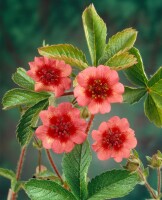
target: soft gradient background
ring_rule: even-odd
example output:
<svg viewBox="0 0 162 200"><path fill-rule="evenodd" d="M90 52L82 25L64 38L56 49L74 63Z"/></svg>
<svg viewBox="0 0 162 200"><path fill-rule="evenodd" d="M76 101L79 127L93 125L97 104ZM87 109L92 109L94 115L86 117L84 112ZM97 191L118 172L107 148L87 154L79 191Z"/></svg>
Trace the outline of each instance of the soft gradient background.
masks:
<svg viewBox="0 0 162 200"><path fill-rule="evenodd" d="M11 79L11 75L15 72L17 67L29 68L28 62L33 60L34 56L38 56L37 48L41 46L44 39L48 44L67 43L72 43L80 48L88 54L86 43L82 26L81 16L82 12L90 3L94 3L95 7L99 14L104 20L108 27L108 36L128 27L132 27L138 30L138 38L135 46L140 50L143 58L146 71L150 77L162 63L162 0L95 0L97 1L76 0L0 0L0 51L0 65L1 69L0 78L0 98L8 90L16 86ZM117 115L128 118L132 128L136 131L136 135L138 139L138 146L137 148L140 153L142 160L146 163L145 155L152 155L158 149L162 150L162 130L156 127L148 121L143 112L143 99L139 103L132 106L127 104L123 105L114 105L111 112L107 115L97 116L94 123L96 129L102 120L106 120L113 115ZM20 151L20 147L15 138L15 130L19 118L19 114L17 109L6 111L0 111L0 167L15 170ZM27 152L22 176L22 180L26 180L34 174L37 163L37 151L31 147ZM89 176L92 177L106 170L119 166L112 160L102 162L98 161L95 155L93 155L93 161L89 171ZM141 200L149 197L146 189L142 186L136 186L134 191L123 199L135 200L137 199ZM0 177L0 200L5 200L6 198L9 186L9 181ZM156 179L155 174L151 169L149 180L152 186L156 188ZM60 168L61 156L52 154ZM23 200L29 199L22 191L18 199ZM45 154L43 164L49 166Z"/></svg>

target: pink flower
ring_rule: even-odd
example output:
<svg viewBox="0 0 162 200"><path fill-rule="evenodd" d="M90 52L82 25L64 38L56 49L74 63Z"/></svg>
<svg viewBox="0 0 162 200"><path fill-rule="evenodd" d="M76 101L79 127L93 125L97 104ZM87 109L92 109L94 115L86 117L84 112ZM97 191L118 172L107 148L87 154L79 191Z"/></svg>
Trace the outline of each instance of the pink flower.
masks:
<svg viewBox="0 0 162 200"><path fill-rule="evenodd" d="M93 114L95 114L99 112L102 114L109 112L110 112L111 108L110 103L121 102L123 101L122 95L124 92L124 88L123 84L119 83L119 78L118 74L115 70L111 70L108 66L99 65L96 69L96 67L90 67L84 70L78 74L77 79L78 84L75 88L74 91L74 95L77 99L77 101L80 106L84 106L88 105L88 107L89 111Z"/></svg>
<svg viewBox="0 0 162 200"><path fill-rule="evenodd" d="M52 91L54 92L56 97L57 97L61 96L64 92L66 90L70 89L71 84L71 80L67 77L71 74L72 69L70 65L66 64L65 63L64 61L56 60L51 58L43 57L35 57L34 62L29 62L30 68L30 70L26 72L31 78L35 80L35 91Z"/></svg>
<svg viewBox="0 0 162 200"><path fill-rule="evenodd" d="M87 126L87 125L86 121L81 118L80 117L80 112L77 108L73 108L71 104L69 103L61 103L57 107L49 106L48 109L40 112L40 117L42 121L43 125L37 128L35 133L38 138L42 141L43 147L47 149L51 149L56 153L71 152L74 147L76 144L80 144L84 142L86 139L87 135L85 134L85 130Z"/></svg>
<svg viewBox="0 0 162 200"><path fill-rule="evenodd" d="M99 127L99 130L93 130L92 132L92 136L95 141L96 139L96 141L92 146L93 150L98 153L97 154L98 158L101 160L106 160L113 157L116 162L121 162L123 158L129 158L131 149L135 148L137 144L137 141L134 135L134 131L130 128L129 127L129 123L127 119L125 118L120 119L118 116L114 116L107 122L102 122Z"/></svg>

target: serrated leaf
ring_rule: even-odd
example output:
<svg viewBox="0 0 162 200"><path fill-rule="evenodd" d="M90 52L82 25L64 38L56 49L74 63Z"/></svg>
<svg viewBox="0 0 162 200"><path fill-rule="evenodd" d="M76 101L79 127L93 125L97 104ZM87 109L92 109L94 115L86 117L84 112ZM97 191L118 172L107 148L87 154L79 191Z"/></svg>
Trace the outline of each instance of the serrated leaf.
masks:
<svg viewBox="0 0 162 200"><path fill-rule="evenodd" d="M62 60L63 60L68 64L78 67L82 69L86 68L88 65L86 58L83 52L77 48L70 44L59 44L57 45L47 46L38 48L40 55L45 56L51 58Z"/></svg>
<svg viewBox="0 0 162 200"><path fill-rule="evenodd" d="M29 77L26 73L26 70L22 68L18 68L16 72L12 75L12 80L18 85L23 88L31 90L34 90L34 80Z"/></svg>
<svg viewBox="0 0 162 200"><path fill-rule="evenodd" d="M39 102L33 106L28 109L21 118L17 127L17 138L21 146L27 146L29 143L34 131L32 127L35 126L36 121L37 123L38 116L40 111L46 109L48 105L48 99L46 99L44 100Z"/></svg>
<svg viewBox="0 0 162 200"><path fill-rule="evenodd" d="M111 67L113 69L118 70L122 70L132 66L133 65L137 63L137 59L131 54L127 52L121 52L117 54L116 54L105 63L104 65Z"/></svg>
<svg viewBox="0 0 162 200"><path fill-rule="evenodd" d="M162 96L159 96L158 94L151 92L150 92L147 97L145 102L144 107L145 114L151 122L153 122L156 126L161 127L162 127Z"/></svg>
<svg viewBox="0 0 162 200"><path fill-rule="evenodd" d="M151 87L156 83L161 80L162 80L162 67L160 67L150 79L148 82L148 87Z"/></svg>
<svg viewBox="0 0 162 200"><path fill-rule="evenodd" d="M137 183L138 183L138 178L137 174L132 174L125 170L111 170L113 171L108 171L96 177L90 182L88 186L89 196L88 200L102 200L116 198L122 197L126 195L132 191Z"/></svg>
<svg viewBox="0 0 162 200"><path fill-rule="evenodd" d="M60 185L54 182L55 181L39 180L29 180L25 185L25 190L27 194L31 199L32 200L76 200L72 193L67 190Z"/></svg>
<svg viewBox="0 0 162 200"><path fill-rule="evenodd" d="M40 93L30 91L28 90L16 88L17 89L13 89L7 92L6 93L3 98L2 102L3 106L3 109L10 109L16 107L18 107L22 105L30 106L35 104L40 101L44 99L47 99L50 95L48 93L38 92Z"/></svg>
<svg viewBox="0 0 162 200"><path fill-rule="evenodd" d="M92 159L89 144L87 141L81 145L77 145L72 152L69 153L64 155L63 162L63 171L67 182L74 195L75 195L78 200L82 200L87 199L88 192L87 189L87 175L89 166Z"/></svg>
<svg viewBox="0 0 162 200"><path fill-rule="evenodd" d="M140 100L146 93L146 89L144 88L134 88L125 86L125 91L123 95L124 102L128 103L133 104L139 101L140 101Z"/></svg>
<svg viewBox="0 0 162 200"><path fill-rule="evenodd" d="M137 35L137 31L131 28L128 28L124 30L120 32L119 32L111 37L108 42L108 44L107 44L104 52L103 55L99 61L100 64L104 64L105 63L112 57L116 54L120 52L125 52L132 48L135 42Z"/></svg>
<svg viewBox="0 0 162 200"><path fill-rule="evenodd" d="M142 59L140 53L137 49L133 47L133 48L129 50L130 53L135 56L137 60L137 64L133 65L132 67L125 70L124 72L128 79L135 85L142 86L146 86L148 81L147 77L145 73Z"/></svg>
<svg viewBox="0 0 162 200"><path fill-rule="evenodd" d="M15 173L11 170L6 169L2 168L0 168L0 176L2 176L6 178L11 180L16 179L16 177Z"/></svg>
<svg viewBox="0 0 162 200"><path fill-rule="evenodd" d="M98 61L102 55L105 48L106 42L107 30L106 25L104 22L97 13L93 5L94 4L92 4L84 10L82 17L84 30L90 54L93 65L96 66L98 63Z"/></svg>

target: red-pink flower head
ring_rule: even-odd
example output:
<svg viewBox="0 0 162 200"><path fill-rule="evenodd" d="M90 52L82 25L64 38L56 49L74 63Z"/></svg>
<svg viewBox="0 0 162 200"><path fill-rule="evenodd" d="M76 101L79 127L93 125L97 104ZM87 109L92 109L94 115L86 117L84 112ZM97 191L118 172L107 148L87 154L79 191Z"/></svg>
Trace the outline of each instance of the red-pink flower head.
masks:
<svg viewBox="0 0 162 200"><path fill-rule="evenodd" d="M77 81L78 85L75 87L74 91L74 95L77 99L77 101L80 106L84 106L88 105L88 107L89 111L93 114L95 114L99 112L102 114L109 112L110 112L111 108L110 103L115 103L124 101L123 100L122 95L124 92L124 88L123 84L119 83L119 78L118 74L115 70L111 70L108 66L99 65L96 69L96 67L90 67L86 69L79 73L77 77Z"/></svg>
<svg viewBox="0 0 162 200"><path fill-rule="evenodd" d="M74 147L76 144L80 144L84 142L86 139L87 135L85 134L85 130L87 126L87 122L84 119L80 118L80 112L77 108L73 108L71 104L67 102L68 103L62 103L58 105L58 107L49 106L48 109L40 112L40 117L42 121L43 125L38 127L35 133L38 138L42 141L43 147L47 149L51 149L56 153L70 152Z"/></svg>
<svg viewBox="0 0 162 200"><path fill-rule="evenodd" d="M127 119L125 118L120 119L118 116L114 116L107 122L102 122L100 125L98 130L93 130L92 132L92 136L95 141L96 139L96 141L92 146L93 150L98 153L97 154L98 158L101 160L106 160L113 157L116 162L121 162L123 158L129 158L131 149L135 148L137 144L137 141L135 137L134 132L130 127L129 129L129 123Z"/></svg>
<svg viewBox="0 0 162 200"><path fill-rule="evenodd" d="M61 60L56 60L51 58L43 57L35 57L34 61L33 62L29 62L30 68L30 69L27 73L35 82L35 91L52 91L54 92L56 97L57 97L61 96L64 92L66 90L70 89L71 84L71 80L67 77L71 74L72 70L71 66L67 64L65 64L65 62Z"/></svg>

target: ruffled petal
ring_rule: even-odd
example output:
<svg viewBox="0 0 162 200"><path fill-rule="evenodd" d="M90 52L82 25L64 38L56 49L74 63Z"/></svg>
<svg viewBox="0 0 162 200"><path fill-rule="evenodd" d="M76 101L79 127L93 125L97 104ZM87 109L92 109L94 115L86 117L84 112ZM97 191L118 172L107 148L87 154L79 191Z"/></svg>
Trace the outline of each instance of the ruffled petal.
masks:
<svg viewBox="0 0 162 200"><path fill-rule="evenodd" d="M77 144L81 144L86 140L87 136L85 133L81 132L78 131L78 132L70 137L70 138L73 142Z"/></svg>

